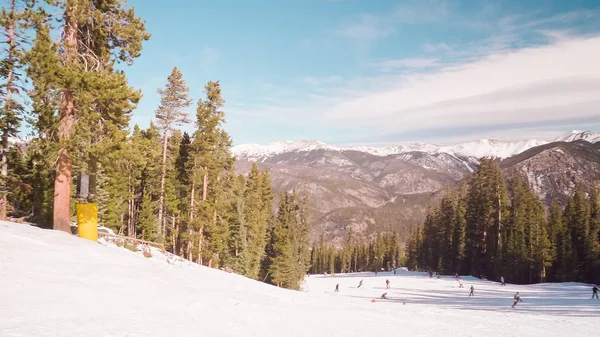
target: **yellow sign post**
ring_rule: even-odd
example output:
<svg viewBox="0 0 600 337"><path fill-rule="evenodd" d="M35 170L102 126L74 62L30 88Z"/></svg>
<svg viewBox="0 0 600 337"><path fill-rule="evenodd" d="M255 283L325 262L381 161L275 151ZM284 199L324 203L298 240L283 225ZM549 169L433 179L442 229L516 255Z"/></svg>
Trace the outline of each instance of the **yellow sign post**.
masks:
<svg viewBox="0 0 600 337"><path fill-rule="evenodd" d="M98 203L79 203L81 204L76 204L76 208L79 237L87 239L94 241L97 241L98 237L98 231L97 227L98 223Z"/></svg>

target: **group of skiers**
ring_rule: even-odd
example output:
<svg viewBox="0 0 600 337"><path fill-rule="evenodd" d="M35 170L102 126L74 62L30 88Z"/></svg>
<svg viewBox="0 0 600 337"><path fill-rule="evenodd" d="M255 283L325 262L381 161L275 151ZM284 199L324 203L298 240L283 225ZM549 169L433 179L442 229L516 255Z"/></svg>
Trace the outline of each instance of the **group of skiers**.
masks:
<svg viewBox="0 0 600 337"><path fill-rule="evenodd" d="M513 297L514 301L511 307L514 308L519 302L523 302L518 291L516 293ZM599 291L598 287L594 285L592 289L592 299L594 298L598 299L599 297L598 295ZM456 272L455 277L459 284L459 288L463 288L463 285L459 275ZM470 297L474 296L474 292L475 288L471 284L469 296ZM506 285L503 275L500 278L501 285L504 286ZM390 282L388 278L385 282L386 284L386 289L390 289ZM387 299L387 291L381 295L381 299ZM363 284L363 280L361 279L357 287L360 288ZM335 288L335 292L339 292L339 282ZM430 270L429 274L432 279L433 274ZM435 273L439 276L437 277L440 278L440 274Z"/></svg>

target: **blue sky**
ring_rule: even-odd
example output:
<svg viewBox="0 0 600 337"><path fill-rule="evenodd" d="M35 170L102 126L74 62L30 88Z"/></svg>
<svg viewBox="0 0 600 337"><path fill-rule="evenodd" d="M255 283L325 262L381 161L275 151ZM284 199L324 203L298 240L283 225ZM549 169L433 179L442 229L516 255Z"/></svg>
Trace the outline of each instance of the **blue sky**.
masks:
<svg viewBox="0 0 600 337"><path fill-rule="evenodd" d="M145 127L153 117L159 98L155 90L164 85L173 65L182 71L194 101L203 96L203 87L209 80L220 80L225 100L226 126L235 143L265 143L282 139L296 140L315 139L334 144L420 141L443 143L491 137L501 139L550 138L571 129L600 129L600 19L600 1L544 1L466 1L432 0L410 1L306 0L268 1L187 1L129 0L130 4L145 21L152 36L145 44L141 57L126 71L132 85L142 89L144 96L133 116L133 122Z"/></svg>

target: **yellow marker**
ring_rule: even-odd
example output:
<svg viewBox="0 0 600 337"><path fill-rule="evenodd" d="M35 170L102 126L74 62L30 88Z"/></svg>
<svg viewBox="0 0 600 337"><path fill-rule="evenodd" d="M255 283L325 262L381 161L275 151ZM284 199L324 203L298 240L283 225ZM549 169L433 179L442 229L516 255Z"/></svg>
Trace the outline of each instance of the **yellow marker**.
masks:
<svg viewBox="0 0 600 337"><path fill-rule="evenodd" d="M78 231L79 237L87 239L94 241L97 241L98 237L98 231L97 227L98 221L98 203L84 203L82 204L76 204L77 221L78 225Z"/></svg>

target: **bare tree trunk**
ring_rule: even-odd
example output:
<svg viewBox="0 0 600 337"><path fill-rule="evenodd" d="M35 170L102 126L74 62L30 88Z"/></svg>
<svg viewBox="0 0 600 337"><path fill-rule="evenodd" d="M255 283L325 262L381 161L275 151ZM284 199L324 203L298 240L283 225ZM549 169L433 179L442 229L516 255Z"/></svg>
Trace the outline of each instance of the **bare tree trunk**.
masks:
<svg viewBox="0 0 600 337"><path fill-rule="evenodd" d="M190 196L190 204L189 217L187 229L188 236L187 249L187 259L191 262L193 257L192 254L193 243L192 240L192 225L194 217L194 207L195 199L194 201L195 189L195 185L192 181L192 184Z"/></svg>
<svg viewBox="0 0 600 337"><path fill-rule="evenodd" d="M164 211L164 192L165 188L166 166L167 153L168 135L168 130L165 130L163 140L163 151L162 164L161 183L160 187L159 208L159 213L158 217L159 227L159 235L165 234Z"/></svg>
<svg viewBox="0 0 600 337"><path fill-rule="evenodd" d="M208 177L206 173L203 178L203 195L202 200L205 201L207 200L207 193L208 181Z"/></svg>
<svg viewBox="0 0 600 337"><path fill-rule="evenodd" d="M501 207L502 207L500 195L500 187L498 184L497 188L497 192L498 216L498 222L497 229L498 233L497 242L497 247L496 245L497 250L500 250L502 246L502 236L501 232L502 228L502 222Z"/></svg>
<svg viewBox="0 0 600 337"><path fill-rule="evenodd" d="M8 149L8 138L9 136L7 128L2 135L1 144L1 171L2 179L6 181L8 174L7 151ZM13 73L12 67L10 67L7 75L4 101L5 103L5 108L9 109L12 101L11 95L12 91ZM12 59L13 57L13 50L15 43L15 33L14 35L15 23L13 19L6 28L8 41L6 41L9 45L7 58ZM0 200L0 220L3 220L7 218L8 201L7 196L8 191L4 190ZM10 7L10 13L15 13L15 0L11 0Z"/></svg>
<svg viewBox="0 0 600 337"><path fill-rule="evenodd" d="M59 113L58 137L63 147L59 150L56 171L54 194L53 227L56 230L61 230L71 234L70 223L70 200L72 169L72 162L67 148L63 142L68 141L72 136L74 129L75 122L74 109L74 100L73 93L67 88L63 88ZM64 62L73 62L77 56L77 37L78 25L77 20L73 13L76 9L72 6L66 9L64 20L63 32L65 47L62 57Z"/></svg>
<svg viewBox="0 0 600 337"><path fill-rule="evenodd" d="M203 234L203 229L202 227L199 231L198 244L198 254L197 263L201 265L202 265L203 261L202 256L202 252Z"/></svg>
<svg viewBox="0 0 600 337"><path fill-rule="evenodd" d="M177 243L178 229L176 223L176 218L173 214L172 219L172 229L173 227L172 234L172 251L175 255L177 251L176 247Z"/></svg>
<svg viewBox="0 0 600 337"><path fill-rule="evenodd" d="M130 237L135 237L134 215L135 200L134 197L134 188L131 182L131 176L129 177L128 190L129 193L128 198L128 230L127 235Z"/></svg>

